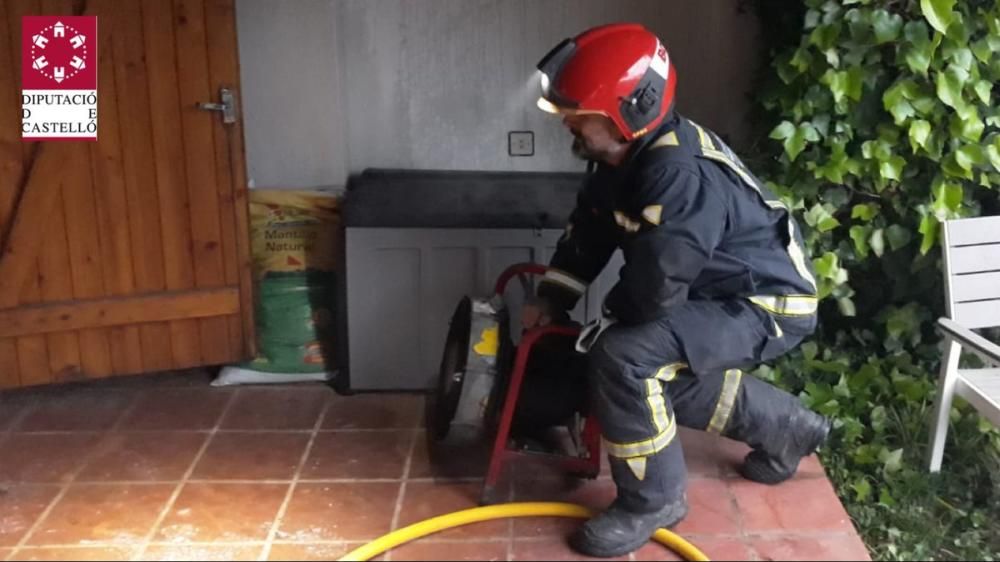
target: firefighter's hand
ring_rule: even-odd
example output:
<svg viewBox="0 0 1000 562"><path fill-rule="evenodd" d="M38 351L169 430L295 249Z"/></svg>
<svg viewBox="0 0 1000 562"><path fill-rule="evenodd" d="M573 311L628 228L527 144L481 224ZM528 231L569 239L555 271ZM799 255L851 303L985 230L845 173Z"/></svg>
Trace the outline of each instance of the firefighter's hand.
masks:
<svg viewBox="0 0 1000 562"><path fill-rule="evenodd" d="M523 330L529 330L537 327L549 325L552 321L552 317L549 304L542 299L535 299L527 301L523 306L521 310L521 322Z"/></svg>

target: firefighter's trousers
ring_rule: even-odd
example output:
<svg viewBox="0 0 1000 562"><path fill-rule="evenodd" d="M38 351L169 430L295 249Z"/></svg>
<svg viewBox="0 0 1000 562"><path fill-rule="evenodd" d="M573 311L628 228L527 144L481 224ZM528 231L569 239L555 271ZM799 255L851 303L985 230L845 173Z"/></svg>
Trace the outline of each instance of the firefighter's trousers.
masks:
<svg viewBox="0 0 1000 562"><path fill-rule="evenodd" d="M588 372L591 401L603 431L620 502L636 512L654 511L681 498L686 488L686 470L680 442L676 437L678 425L722 434L766 450L771 442L780 447L784 423L791 413L802 407L795 397L743 372L789 351L815 329L815 313L776 314L746 300L694 300L675 308L669 315L655 321L637 325L615 324L602 333L588 352Z"/></svg>

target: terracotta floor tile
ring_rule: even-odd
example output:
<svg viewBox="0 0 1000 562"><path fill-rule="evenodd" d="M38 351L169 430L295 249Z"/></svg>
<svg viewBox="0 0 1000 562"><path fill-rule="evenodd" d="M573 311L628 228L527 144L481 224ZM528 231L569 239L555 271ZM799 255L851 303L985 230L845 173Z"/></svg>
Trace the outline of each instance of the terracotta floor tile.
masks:
<svg viewBox="0 0 1000 562"><path fill-rule="evenodd" d="M751 547L740 539L697 536L695 537L683 537L700 550L711 560L741 561L754 559ZM635 553L635 560L640 561L673 560L684 560L679 555L665 546L657 543L652 542Z"/></svg>
<svg viewBox="0 0 1000 562"><path fill-rule="evenodd" d="M12 549L4 548L0 548L0 560L6 560L7 556L9 556L13 551Z"/></svg>
<svg viewBox="0 0 1000 562"><path fill-rule="evenodd" d="M9 394L0 394L0 432L5 431L18 421L22 414L26 414L30 406L26 405L24 400L17 396L13 396Z"/></svg>
<svg viewBox="0 0 1000 562"><path fill-rule="evenodd" d="M302 474L302 479L399 479L403 477L406 460L413 440L413 430L391 430L389 431L353 432L323 432L317 436Z"/></svg>
<svg viewBox="0 0 1000 562"><path fill-rule="evenodd" d="M418 395L388 394L365 394L367 395L344 396L337 395L331 398L323 424L323 429L413 429L421 426L425 400L424 396Z"/></svg>
<svg viewBox="0 0 1000 562"><path fill-rule="evenodd" d="M723 446L722 439L715 435L686 428L680 428L679 435L682 442L684 454L689 475L691 478L706 477L716 477L720 475L721 467L732 462L730 450Z"/></svg>
<svg viewBox="0 0 1000 562"><path fill-rule="evenodd" d="M49 396L43 396L33 399L34 405L15 428L16 431L99 431L108 429L118 420L135 398L134 392L110 391L103 392L74 392L60 393Z"/></svg>
<svg viewBox="0 0 1000 562"><path fill-rule="evenodd" d="M676 553L667 547L651 540L649 543L634 553L636 561L680 561L684 559ZM747 558L714 558L710 555L708 556L713 560L744 560ZM699 547L704 553L708 554L703 545L699 543Z"/></svg>
<svg viewBox="0 0 1000 562"><path fill-rule="evenodd" d="M77 479L79 481L165 481L180 480L190 467L197 453L208 438L208 433L180 432L161 432L125 433L113 432L104 436L98 444L92 457Z"/></svg>
<svg viewBox="0 0 1000 562"><path fill-rule="evenodd" d="M245 388L240 390L235 402L220 426L224 429L253 430L308 430L313 429L325 403L333 391L325 385L288 388Z"/></svg>
<svg viewBox="0 0 1000 562"><path fill-rule="evenodd" d="M421 483L409 482L406 490L399 522L400 528L434 517L478 506L480 488L479 484L451 483ZM483 539L508 537L508 520L499 520L475 524L442 532L434 536L437 539Z"/></svg>
<svg viewBox="0 0 1000 562"><path fill-rule="evenodd" d="M565 541L559 540L515 540L513 547L513 561L537 561L541 560L554 561L601 560L629 560L629 556L611 559L600 559L590 558L577 553L571 549Z"/></svg>
<svg viewBox="0 0 1000 562"><path fill-rule="evenodd" d="M202 480L289 480L293 478L309 440L309 434L252 432L254 433L219 433L215 435L194 470L191 479Z"/></svg>
<svg viewBox="0 0 1000 562"><path fill-rule="evenodd" d="M350 484L299 484L294 493L276 537L280 541L306 542L327 541L365 541L374 539L390 531L401 483L355 483Z"/></svg>
<svg viewBox="0 0 1000 562"><path fill-rule="evenodd" d="M421 431L417 438L410 470L409 478L433 478L443 480L461 478L483 478L487 471L489 460L489 447L479 447L472 449L461 447L448 447L435 443L429 442L425 432Z"/></svg>
<svg viewBox="0 0 1000 562"><path fill-rule="evenodd" d="M748 533L779 531L799 532L810 531L853 532L853 525L828 480L819 478L792 480L772 487L741 480L732 480L730 485L743 519L744 530Z"/></svg>
<svg viewBox="0 0 1000 562"><path fill-rule="evenodd" d="M147 391L139 398L138 402L120 426L127 430L204 430L213 429L219 420L232 394L232 389L206 388L167 388Z"/></svg>
<svg viewBox="0 0 1000 562"><path fill-rule="evenodd" d="M59 492L60 488L56 486L13 485L8 487L0 486L0 547L12 547L17 545L38 518Z"/></svg>
<svg viewBox="0 0 1000 562"><path fill-rule="evenodd" d="M88 459L100 437L96 434L80 433L78 434L12 434L0 444L0 481L29 482L45 483L50 482L64 482L71 478L75 473Z"/></svg>
<svg viewBox="0 0 1000 562"><path fill-rule="evenodd" d="M253 561L258 559L264 547L264 544L252 545L189 545L180 544L176 545L151 545L139 560L166 561Z"/></svg>
<svg viewBox="0 0 1000 562"><path fill-rule="evenodd" d="M507 466L509 477L513 483L551 480L556 481L563 481L569 478L587 480L586 478L572 476L556 464L531 457L518 459ZM598 479L610 480L610 469L606 477ZM485 469L479 475L485 474ZM487 458L484 465L489 463Z"/></svg>
<svg viewBox="0 0 1000 562"><path fill-rule="evenodd" d="M872 560L862 541L855 535L832 535L824 537L774 537L750 539L751 544L761 560L801 560L805 561L842 560Z"/></svg>
<svg viewBox="0 0 1000 562"><path fill-rule="evenodd" d="M85 546L96 543L134 546L147 536L174 490L174 485L130 485L76 485L72 486L29 538L28 545L36 546L49 545L76 545Z"/></svg>
<svg viewBox="0 0 1000 562"><path fill-rule="evenodd" d="M560 481L546 480L514 482L514 502L565 502L582 505L592 510L596 513L606 508L616 497L617 491L613 482L606 480L588 481L564 479ZM583 520L563 518L514 519L514 532L516 538L524 538L547 537L564 539L582 524Z"/></svg>
<svg viewBox="0 0 1000 562"><path fill-rule="evenodd" d="M365 543L327 543L283 544L273 544L270 551L269 560L279 562L320 561L338 560L346 554L364 544Z"/></svg>
<svg viewBox="0 0 1000 562"><path fill-rule="evenodd" d="M289 485L247 484L186 484L177 500L156 534L155 541L172 543L189 542L235 542L262 541L267 538L275 518L288 490Z"/></svg>
<svg viewBox="0 0 1000 562"><path fill-rule="evenodd" d="M818 456L814 454L802 460L795 478L811 478L826 477L826 472Z"/></svg>
<svg viewBox="0 0 1000 562"><path fill-rule="evenodd" d="M392 517L395 512L400 484L376 483L360 483L356 484L298 484L275 540L301 542L334 541L366 541L379 537L388 532L392 526Z"/></svg>
<svg viewBox="0 0 1000 562"><path fill-rule="evenodd" d="M430 542L424 541L411 543L391 551L391 557L394 562L413 561L506 561L508 552L508 540L503 541L481 542L462 542L458 543L446 542Z"/></svg>
<svg viewBox="0 0 1000 562"><path fill-rule="evenodd" d="M78 547L56 548L29 548L20 549L11 560L16 561L62 561L66 560L83 561L124 561L131 560L134 555L136 549L131 547Z"/></svg>
<svg viewBox="0 0 1000 562"><path fill-rule="evenodd" d="M740 529L738 513L735 502L725 481L710 479L694 479L689 481L687 493L688 497L689 511L688 516L675 528L676 532L682 535L697 534L738 534Z"/></svg>

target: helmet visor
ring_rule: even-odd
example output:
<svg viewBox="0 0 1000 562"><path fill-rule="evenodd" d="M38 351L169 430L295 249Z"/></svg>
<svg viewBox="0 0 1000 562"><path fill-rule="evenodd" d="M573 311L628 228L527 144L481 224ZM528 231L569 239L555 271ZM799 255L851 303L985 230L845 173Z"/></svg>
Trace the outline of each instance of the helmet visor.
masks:
<svg viewBox="0 0 1000 562"><path fill-rule="evenodd" d="M539 108L550 113L564 113L568 110L576 110L579 106L579 102L568 98L560 93L555 86L560 72L567 61L571 59L577 47L573 39L565 39L542 58L537 67L542 76L541 84L542 88L542 95L538 102Z"/></svg>

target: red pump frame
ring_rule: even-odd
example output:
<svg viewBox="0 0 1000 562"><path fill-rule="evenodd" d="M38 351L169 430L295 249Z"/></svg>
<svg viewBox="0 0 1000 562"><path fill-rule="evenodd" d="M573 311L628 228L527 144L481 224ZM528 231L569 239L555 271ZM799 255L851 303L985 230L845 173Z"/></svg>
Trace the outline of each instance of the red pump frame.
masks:
<svg viewBox="0 0 1000 562"><path fill-rule="evenodd" d="M495 503L495 492L506 465L519 459L528 457L552 463L566 472L593 479L599 476L601 468L601 432L595 416L589 416L585 422L582 434L582 441L588 452L588 458L524 452L508 447L511 426L527 365L533 346L542 338L549 335L577 336L581 331L577 328L564 326L550 325L531 329L523 333L517 352L502 410L499 426L494 442L488 470L480 498L480 505L489 505ZM496 295L503 295L509 282L515 277L525 274L543 275L549 268L539 264L524 263L512 266L505 270L498 279L495 289Z"/></svg>

